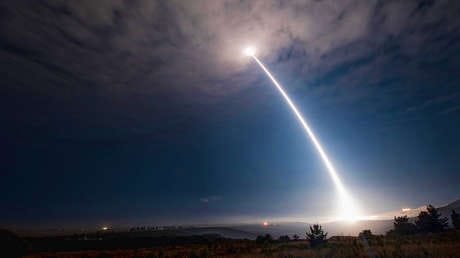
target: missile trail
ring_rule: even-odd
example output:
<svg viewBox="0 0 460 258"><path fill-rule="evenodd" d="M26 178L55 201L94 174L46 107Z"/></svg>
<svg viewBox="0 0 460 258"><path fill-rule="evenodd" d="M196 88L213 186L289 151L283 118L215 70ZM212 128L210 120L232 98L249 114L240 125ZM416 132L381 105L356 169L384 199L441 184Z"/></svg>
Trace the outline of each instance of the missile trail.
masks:
<svg viewBox="0 0 460 258"><path fill-rule="evenodd" d="M319 142L314 134L292 101L282 87L272 75L264 65L257 57L253 55L253 58L273 82L288 104L304 128L320 155L327 168L327 169L335 184L339 189L340 191L344 190L343 184L338 176L336 171Z"/></svg>
<svg viewBox="0 0 460 258"><path fill-rule="evenodd" d="M328 172L334 183L340 195L340 200L342 208L342 213L346 219L352 220L357 214L353 203L350 196L347 192L334 167L330 161L319 141L305 120L292 101L283 88L274 77L261 61L256 57L252 50L246 54L252 57L267 75L271 80L284 98L287 103L296 116L314 145L326 167Z"/></svg>

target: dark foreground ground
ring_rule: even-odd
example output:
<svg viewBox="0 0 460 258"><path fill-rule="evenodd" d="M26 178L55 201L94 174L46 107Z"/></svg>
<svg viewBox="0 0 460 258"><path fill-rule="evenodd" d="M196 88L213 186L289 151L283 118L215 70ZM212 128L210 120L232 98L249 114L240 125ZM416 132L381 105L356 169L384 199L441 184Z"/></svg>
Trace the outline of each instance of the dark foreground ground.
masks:
<svg viewBox="0 0 460 258"><path fill-rule="evenodd" d="M250 240L240 240L222 239L210 237L204 238L200 237L179 239L165 238L161 241L149 239L128 239L123 243L122 239L108 241L104 240L80 240L76 242L73 240L27 239L28 253L25 257L135 257L272 257L460 257L460 231L451 230L443 233L417 235L400 237L380 236L373 236L366 239L354 237L331 237L324 246L317 248L311 248L306 240L280 242L260 243ZM60 248L68 251L57 251L56 248ZM78 247L80 250L69 251ZM45 250L50 248L55 250Z"/></svg>

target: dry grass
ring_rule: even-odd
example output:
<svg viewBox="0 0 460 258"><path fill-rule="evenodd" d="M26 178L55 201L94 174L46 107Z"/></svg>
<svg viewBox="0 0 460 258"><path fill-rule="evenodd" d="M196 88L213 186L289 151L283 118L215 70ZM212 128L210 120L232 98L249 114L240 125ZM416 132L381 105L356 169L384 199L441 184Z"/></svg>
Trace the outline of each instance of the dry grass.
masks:
<svg viewBox="0 0 460 258"><path fill-rule="evenodd" d="M256 244L254 241L234 240L228 240L207 244L186 245L124 250L87 251L73 252L49 253L42 253L25 256L30 258L61 257L69 258L82 257L94 258L105 257L178 257L368 257L371 255L378 257L460 257L460 231L452 231L439 234L435 234L404 237L387 237L379 236L369 239L365 242L355 237L332 237L327 244L321 248L311 249L306 241L293 241L285 243L276 243L261 245Z"/></svg>

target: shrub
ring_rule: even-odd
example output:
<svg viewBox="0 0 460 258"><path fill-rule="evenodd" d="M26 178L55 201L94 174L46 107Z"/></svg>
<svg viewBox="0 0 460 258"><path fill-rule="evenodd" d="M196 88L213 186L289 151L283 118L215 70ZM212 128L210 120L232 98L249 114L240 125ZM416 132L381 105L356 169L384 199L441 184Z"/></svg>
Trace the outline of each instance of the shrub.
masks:
<svg viewBox="0 0 460 258"><path fill-rule="evenodd" d="M416 233L417 229L417 228L414 224L409 222L409 220L407 216L402 216L398 217L394 217L394 229L393 233L395 234L402 235L406 235Z"/></svg>
<svg viewBox="0 0 460 258"><path fill-rule="evenodd" d="M309 227L310 231L311 232L306 232L306 237L312 247L314 247L319 246L327 242L326 241L327 233L324 232L322 228L323 227L318 224L314 224L314 225Z"/></svg>
<svg viewBox="0 0 460 258"><path fill-rule="evenodd" d="M371 230L369 229L365 230L364 230L359 233L359 238L369 239L373 236Z"/></svg>
<svg viewBox="0 0 460 258"><path fill-rule="evenodd" d="M273 242L273 239L271 235L269 234L267 234L263 236L257 236L256 241L256 243L260 244L264 244Z"/></svg>

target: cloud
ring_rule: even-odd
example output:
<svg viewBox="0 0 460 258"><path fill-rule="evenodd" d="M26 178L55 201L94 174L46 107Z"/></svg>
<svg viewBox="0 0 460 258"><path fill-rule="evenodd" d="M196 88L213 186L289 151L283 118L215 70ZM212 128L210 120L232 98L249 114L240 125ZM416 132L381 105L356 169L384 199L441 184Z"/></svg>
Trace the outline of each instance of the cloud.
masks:
<svg viewBox="0 0 460 258"><path fill-rule="evenodd" d="M24 4L15 2L3 3L1 8L3 15L1 28L3 50L1 54L13 63L9 68L20 70L26 62L30 68L27 72L37 72L36 66L44 67L36 77L46 77L50 85L61 84L56 90L66 92L66 87L93 87L107 91L130 91L156 93L167 90L174 91L175 96L186 96L189 91L202 96L198 101L230 94L251 86L261 74L255 69L248 69L248 60L240 55L241 48L248 43L257 44L261 58L277 70L286 74L286 78L297 78L298 84L286 81L288 87L304 87L316 94L356 102L377 93L368 88L369 84L374 84L393 78L416 79L420 73L419 62L441 62L450 52L460 47L445 35L457 35L460 22L456 17L459 5L454 2L436 1L428 5L407 1L365 1L357 0L335 1L281 1L277 0L235 1L213 1L205 0L183 1L60 1L54 0ZM374 55L370 61L348 70L334 73L336 80L320 81L337 68ZM26 78L20 78L23 84L34 85ZM331 87L312 87L311 85L326 86Z"/></svg>

